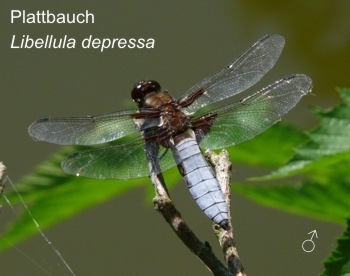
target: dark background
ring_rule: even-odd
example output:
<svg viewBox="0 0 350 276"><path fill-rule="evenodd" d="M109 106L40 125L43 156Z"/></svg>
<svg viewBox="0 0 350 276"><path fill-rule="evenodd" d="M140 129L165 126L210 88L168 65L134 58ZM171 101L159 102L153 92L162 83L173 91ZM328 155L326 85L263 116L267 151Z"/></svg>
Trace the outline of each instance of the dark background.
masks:
<svg viewBox="0 0 350 276"><path fill-rule="evenodd" d="M340 101L334 87L349 87L350 21L350 1L222 1L218 2L184 1L169 3L154 0L145 2L137 1L14 1L3 0L1 6L1 46L0 158L7 166L14 183L60 148L56 146L33 142L27 134L28 125L39 117L97 114L119 110L131 106L130 89L136 81L147 78L157 80L177 98L189 87L224 66L265 33L279 33L287 39L285 49L277 65L256 88L290 73L305 73L312 77L314 83L313 96L306 97L285 119L307 129L317 123L308 106L328 107ZM115 199L72 218L45 232L78 275L205 275L209 272L176 237L163 220L146 201L144 190L135 190L127 193L124 197ZM241 259L249 275L315 275L322 271L322 262L335 245L335 237L343 231L341 226L285 213L260 206L240 196L233 195L232 211L236 238ZM52 12L82 12L86 9L95 14L95 24L54 25L10 23L10 9L23 9L29 12L48 9ZM220 256L209 222L200 212L182 183L170 191L183 215L201 239L209 241ZM78 41L90 35L100 38L152 37L156 40L155 49L106 49L103 53L93 49L82 50ZM76 38L78 43L76 49L9 49L13 33L18 37L28 34L36 38L51 34L58 38L66 35ZM0 256L0 275L44 275L41 270L13 249ZM301 243L308 237L307 233L315 229L319 232L315 250L311 253L302 252ZM34 258L40 251L41 238L34 238L19 247ZM234 179L241 180L261 174L258 170L252 171L234 163ZM61 276L53 258L52 274Z"/></svg>

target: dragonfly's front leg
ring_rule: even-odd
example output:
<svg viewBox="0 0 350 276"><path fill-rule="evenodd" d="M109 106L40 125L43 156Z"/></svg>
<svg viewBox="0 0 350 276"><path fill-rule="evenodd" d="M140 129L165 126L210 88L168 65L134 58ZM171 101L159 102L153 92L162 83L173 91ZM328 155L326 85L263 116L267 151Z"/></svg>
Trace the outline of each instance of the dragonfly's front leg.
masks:
<svg viewBox="0 0 350 276"><path fill-rule="evenodd" d="M147 159L148 164L150 173L150 177L154 186L157 195L161 196L165 196L169 197L168 191L166 187L165 183L161 170L159 162L158 154L159 152L159 144L152 142L145 142L146 159Z"/></svg>

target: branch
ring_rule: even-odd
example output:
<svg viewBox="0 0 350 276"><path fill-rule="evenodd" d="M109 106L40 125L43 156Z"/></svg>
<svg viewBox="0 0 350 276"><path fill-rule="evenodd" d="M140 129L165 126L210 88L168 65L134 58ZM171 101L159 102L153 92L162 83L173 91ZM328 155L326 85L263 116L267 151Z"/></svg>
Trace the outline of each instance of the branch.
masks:
<svg viewBox="0 0 350 276"><path fill-rule="evenodd" d="M153 144L146 143L146 152L154 153L148 155L147 158L150 170L151 171L150 176L155 189L156 195L153 201L154 207L165 219L176 234L181 240L207 267L214 275L237 275L244 276L243 268L239 260L237 251L233 244L233 237L232 230L227 231L223 230L220 226L216 225L215 232L223 249L226 261L229 268L228 270L213 253L209 244L207 243L202 243L182 218L180 213L171 200L162 175L160 172L159 164L155 158L158 148ZM226 176L220 176L220 180L218 179L226 197L226 201L229 207L230 201L230 190L229 183L230 179L229 175L230 171L230 162L229 164L229 168L226 172ZM221 183L222 179L226 179L226 182ZM219 177L219 173L217 172L217 177ZM225 170L219 170L223 172Z"/></svg>
<svg viewBox="0 0 350 276"><path fill-rule="evenodd" d="M3 191L5 188L5 183L4 185L6 178L6 167L0 160L0 196L2 195Z"/></svg>
<svg viewBox="0 0 350 276"><path fill-rule="evenodd" d="M238 276L242 276L246 275L243 267L240 261L237 249L235 245L232 224L231 222L230 205L231 196L230 191L230 183L231 163L228 154L226 150L222 150L219 155L211 151L206 151L205 155L207 156L210 162L215 168L216 177L224 194L229 213L228 212L229 220L229 230L226 231L219 226L214 223L214 231L219 241L219 243L223 250L225 260L227 264L229 269L233 274Z"/></svg>
<svg viewBox="0 0 350 276"><path fill-rule="evenodd" d="M232 275L227 269L216 257L212 251L210 246L201 242L193 232L182 218L181 215L174 205L170 198L165 185L163 178L161 174L151 173L151 179L156 191L156 195L154 199L153 198L154 207L158 212L162 214L165 219L176 234L187 247L201 260L214 275Z"/></svg>

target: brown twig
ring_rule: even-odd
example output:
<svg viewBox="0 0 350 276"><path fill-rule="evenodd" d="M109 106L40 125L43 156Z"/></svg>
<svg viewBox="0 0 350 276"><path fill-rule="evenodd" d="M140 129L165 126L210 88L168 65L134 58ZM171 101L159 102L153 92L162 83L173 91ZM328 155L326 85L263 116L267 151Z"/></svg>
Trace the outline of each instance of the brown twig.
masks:
<svg viewBox="0 0 350 276"><path fill-rule="evenodd" d="M214 224L214 231L219 241L219 243L223 250L225 260L228 266L230 272L238 276L242 276L246 275L243 267L240 261L237 249L235 245L232 224L231 222L230 205L231 196L230 191L230 183L231 163L228 154L226 150L222 150L219 155L211 151L206 151L206 155L210 162L215 168L216 177L225 196L226 202L229 212L229 223L230 229L226 231L219 226Z"/></svg>
<svg viewBox="0 0 350 276"><path fill-rule="evenodd" d="M6 177L6 167L0 160L0 196L2 195L3 191L5 188L5 184L4 184Z"/></svg>
<svg viewBox="0 0 350 276"><path fill-rule="evenodd" d="M217 258L214 254L211 249L208 245L201 242L193 232L182 218L180 214L169 197L165 188L159 188L164 186L163 177L159 174L151 173L152 182L155 187L156 191L162 191L166 193L162 195L157 193L156 197L153 200L154 206L157 211L162 214L164 218L168 223L176 234L187 247L201 260L214 275L232 275L227 269Z"/></svg>
<svg viewBox="0 0 350 276"><path fill-rule="evenodd" d="M162 175L160 171L158 160L154 159L158 152L158 148L156 144L146 143L146 152L148 152L147 159L151 173L150 176L155 189L156 195L153 201L155 209L161 214L184 244L201 260L214 275L245 275L239 259L238 254L233 242L233 235L232 230L226 231L216 224L215 231L224 252L225 260L229 269L227 269L213 253L210 246L206 243L202 243L182 218L181 215L171 200ZM230 205L230 165L226 151L226 160L224 155L220 156L209 153L211 157L211 161L215 166L218 180L225 195L228 208ZM214 159L216 155L219 159Z"/></svg>
<svg viewBox="0 0 350 276"><path fill-rule="evenodd" d="M171 200L162 175L160 171L159 163L157 159L159 146L153 143L146 143L146 156L150 171L150 177L155 189L156 195L153 201L155 209L162 214L165 219L176 234L187 247L201 260L214 275L232 275L229 271L214 254L211 249L210 246L200 241L182 218L180 213L175 207Z"/></svg>

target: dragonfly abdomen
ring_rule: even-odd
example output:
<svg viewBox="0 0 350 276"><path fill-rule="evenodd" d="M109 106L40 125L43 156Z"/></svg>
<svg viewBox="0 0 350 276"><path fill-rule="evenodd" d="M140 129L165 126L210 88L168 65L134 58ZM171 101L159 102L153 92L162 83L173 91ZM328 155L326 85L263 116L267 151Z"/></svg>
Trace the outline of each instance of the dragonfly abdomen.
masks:
<svg viewBox="0 0 350 276"><path fill-rule="evenodd" d="M183 139L176 144L176 149L177 151L174 155L180 170L192 196L203 211L211 220L225 228L228 221L228 211L224 196L221 190L213 170L206 161L200 150L196 140L192 137L188 137Z"/></svg>

